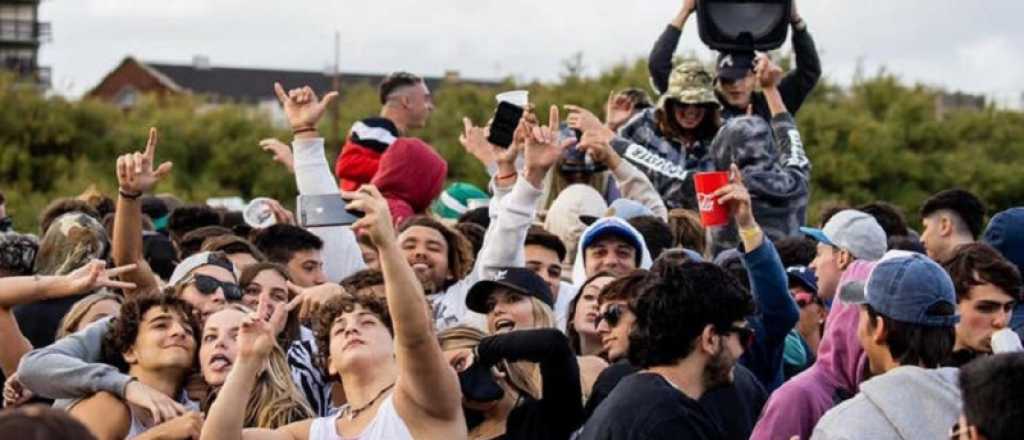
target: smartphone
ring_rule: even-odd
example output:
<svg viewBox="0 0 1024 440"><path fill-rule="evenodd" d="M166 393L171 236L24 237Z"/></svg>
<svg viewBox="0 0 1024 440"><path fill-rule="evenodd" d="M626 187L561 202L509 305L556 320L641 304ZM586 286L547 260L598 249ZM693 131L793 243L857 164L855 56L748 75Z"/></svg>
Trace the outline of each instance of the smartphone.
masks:
<svg viewBox="0 0 1024 440"><path fill-rule="evenodd" d="M297 201L300 226L305 227L338 226L347 226L353 224L366 214L360 211L347 209L347 203L338 193L318 195L299 195Z"/></svg>
<svg viewBox="0 0 1024 440"><path fill-rule="evenodd" d="M501 148L508 148L513 142L515 130L524 113L524 109L504 101L500 101L497 108L490 128L490 132L487 140L492 144Z"/></svg>

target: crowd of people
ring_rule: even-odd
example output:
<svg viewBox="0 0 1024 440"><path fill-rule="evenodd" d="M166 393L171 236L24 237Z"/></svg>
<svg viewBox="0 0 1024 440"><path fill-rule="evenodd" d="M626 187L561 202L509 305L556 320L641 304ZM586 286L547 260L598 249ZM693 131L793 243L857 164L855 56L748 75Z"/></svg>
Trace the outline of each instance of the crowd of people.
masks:
<svg viewBox="0 0 1024 440"><path fill-rule="evenodd" d="M527 104L507 149L490 143L490 128L466 119L460 141L492 177L485 189L461 182L446 186L447 163L429 144L414 136L435 110L429 89L421 77L400 71L379 84L381 113L354 123L332 168L317 126L337 92L319 97L309 86L272 84L294 135L289 143L268 139L259 144L294 177L300 196L338 195L356 218L352 224L307 225L277 201L268 202L273 225L249 225L241 214L151 192L174 168L160 160L158 130L151 127L145 148L120 156L114 166L119 192L112 197L93 191L53 202L39 216L39 233L14 232L0 194L0 365L5 379L0 431L38 439L606 439L1024 439L1023 279L1024 206L989 215L979 197L961 189L945 189L920 203L921 229L908 224L901 210L881 199L861 206L830 205L818 219L807 219L812 165L794 117L822 73L814 41L796 7L790 17L796 68L787 73L763 53L723 52L712 70L695 60L672 61L684 26L694 12L694 0L688 0L653 46L649 64L656 100L641 88L611 91L603 118L571 103L550 107L546 122ZM709 196L729 214L725 225L705 225L694 178L707 171L727 171L729 180Z"/></svg>

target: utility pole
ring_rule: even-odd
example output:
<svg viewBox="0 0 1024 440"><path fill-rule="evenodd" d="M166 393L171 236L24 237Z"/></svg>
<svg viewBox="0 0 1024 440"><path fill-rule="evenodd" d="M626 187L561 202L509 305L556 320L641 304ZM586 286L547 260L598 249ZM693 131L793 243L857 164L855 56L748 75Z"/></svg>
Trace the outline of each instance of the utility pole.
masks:
<svg viewBox="0 0 1024 440"><path fill-rule="evenodd" d="M340 91L340 31L336 30L334 36L334 61L332 74L332 90L340 93L339 96L332 104L331 113L331 132L328 138L332 145L337 145L340 150L343 136L340 131L340 104L341 100Z"/></svg>

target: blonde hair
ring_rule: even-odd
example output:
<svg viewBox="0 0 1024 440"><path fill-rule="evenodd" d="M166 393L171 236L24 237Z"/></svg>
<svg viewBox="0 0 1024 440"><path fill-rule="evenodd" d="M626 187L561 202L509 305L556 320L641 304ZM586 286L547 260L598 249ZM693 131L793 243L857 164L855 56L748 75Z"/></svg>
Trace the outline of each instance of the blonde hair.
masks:
<svg viewBox="0 0 1024 440"><path fill-rule="evenodd" d="M268 358L263 370L259 375L246 405L244 427L253 428L275 429L293 422L315 417L305 397L298 389L292 379L284 351L276 345ZM253 313L252 309L240 303L229 303L222 310L235 310L246 314ZM204 412L208 411L216 395L216 392L210 394L204 406Z"/></svg>
<svg viewBox="0 0 1024 440"><path fill-rule="evenodd" d="M541 399L541 383L538 369L536 364L528 362L510 362L503 360L498 363L507 373L507 382L520 392L527 394L535 399ZM463 325L459 325L444 330L438 333L438 339L442 350L451 350L473 348L477 347L483 338L488 337L484 332L474 327Z"/></svg>
<svg viewBox="0 0 1024 440"><path fill-rule="evenodd" d="M124 300L121 296L105 289L101 289L92 294L85 297L76 302L61 321L56 334L56 339L60 339L70 334L77 332L82 323L83 318L87 315L91 308L100 302L108 300L123 304Z"/></svg>

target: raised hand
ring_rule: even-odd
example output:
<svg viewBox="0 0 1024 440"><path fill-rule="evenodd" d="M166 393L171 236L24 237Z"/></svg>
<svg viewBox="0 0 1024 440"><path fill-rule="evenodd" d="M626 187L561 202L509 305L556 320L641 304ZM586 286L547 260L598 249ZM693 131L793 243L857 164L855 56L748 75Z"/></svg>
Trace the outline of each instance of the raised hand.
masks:
<svg viewBox="0 0 1024 440"><path fill-rule="evenodd" d="M305 130L315 130L317 124L332 101L337 98L338 93L334 91L327 93L322 99L318 98L315 92L309 86L293 89L286 93L280 83L275 82L274 87L275 93L282 105L289 123L294 131Z"/></svg>
<svg viewBox="0 0 1024 440"><path fill-rule="evenodd" d="M575 105L566 105L565 107L568 112L566 122L569 127L584 132L597 130L607 128L593 113L586 109Z"/></svg>
<svg viewBox="0 0 1024 440"><path fill-rule="evenodd" d="M628 97L612 91L609 96L608 100L605 107L605 125L612 130L616 130L626 123L632 115L634 110L634 104Z"/></svg>
<svg viewBox="0 0 1024 440"><path fill-rule="evenodd" d="M294 160L291 148L286 144L275 138L268 138L260 141L259 144L262 149L273 154L273 160L282 164L287 168L289 172L294 173Z"/></svg>
<svg viewBox="0 0 1024 440"><path fill-rule="evenodd" d="M136 288L136 284L128 282L115 281L113 278L127 272L134 271L137 267L136 263L110 269L106 269L106 262L99 260L94 260L64 276L66 288L64 292L54 292L63 295L72 295L87 292L104 287L110 288L131 289Z"/></svg>
<svg viewBox="0 0 1024 440"><path fill-rule="evenodd" d="M781 68L766 55L761 54L758 58L754 70L758 82L762 88L774 88L778 85L782 78L784 73Z"/></svg>
<svg viewBox="0 0 1024 440"><path fill-rule="evenodd" d="M343 198L350 200L347 206L351 209L363 212L364 216L352 225L352 229L363 231L378 249L386 248L394 244L396 236L390 211L386 199L374 185L363 185L359 190L352 192L342 192Z"/></svg>
<svg viewBox="0 0 1024 440"><path fill-rule="evenodd" d="M497 157L497 147L491 144L487 140L486 128L475 126L470 118L464 117L463 119L464 129L459 138L460 143L465 149L469 153L475 157L486 166L496 163Z"/></svg>
<svg viewBox="0 0 1024 440"><path fill-rule="evenodd" d="M239 357L252 361L261 361L266 359L277 344L276 335L276 328L274 324L286 319L287 314L297 306L299 301L293 300L283 307L276 307L271 312L269 304L260 303L256 312L251 313L244 317L237 336Z"/></svg>
<svg viewBox="0 0 1024 440"><path fill-rule="evenodd" d="M270 198L267 204L275 218L277 224L282 224L297 225L297 223L294 214L289 210L285 208L277 201Z"/></svg>
<svg viewBox="0 0 1024 440"><path fill-rule="evenodd" d="M128 194L139 195L149 191L170 172L173 166L172 162L164 162L154 169L156 147L158 142L157 128L150 128L147 143L144 152L136 152L123 155L117 159L117 175L120 192Z"/></svg>
<svg viewBox="0 0 1024 440"><path fill-rule="evenodd" d="M610 143L615 134L606 128L600 130L584 132L581 141L577 144L577 148L583 151L591 157L594 161L605 164L608 168L614 170L621 164L621 157L612 147Z"/></svg>
<svg viewBox="0 0 1024 440"><path fill-rule="evenodd" d="M346 292L340 285L333 283L327 283L307 288L302 288L293 284L288 281L288 289L295 294L289 305L289 309L298 308L300 321L304 321L311 318L331 299L345 294Z"/></svg>
<svg viewBox="0 0 1024 440"><path fill-rule="evenodd" d="M524 153L526 173L525 177L535 188L539 188L547 171L557 162L565 148L573 143L574 139L567 139L559 142L558 137L560 122L558 106L551 106L548 125L541 127L527 122L530 131L525 143Z"/></svg>
<svg viewBox="0 0 1024 440"><path fill-rule="evenodd" d="M730 211L736 220L737 226L741 229L749 229L757 226L753 214L750 195L743 181L742 173L736 164L731 164L730 183L718 189L714 195L719 204L724 205L728 205Z"/></svg>

